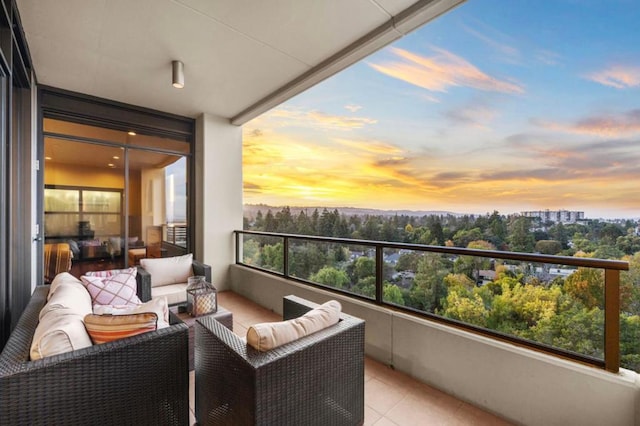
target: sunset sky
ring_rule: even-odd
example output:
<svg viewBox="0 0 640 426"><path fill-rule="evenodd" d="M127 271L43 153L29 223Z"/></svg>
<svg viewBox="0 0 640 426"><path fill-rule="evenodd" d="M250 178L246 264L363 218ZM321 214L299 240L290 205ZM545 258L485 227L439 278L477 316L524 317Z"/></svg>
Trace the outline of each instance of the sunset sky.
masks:
<svg viewBox="0 0 640 426"><path fill-rule="evenodd" d="M284 206L341 206L388 209L443 210L464 213L485 213L497 210L504 215L525 210L563 209L584 211L587 218L640 217L640 5L634 0L580 1L469 0L458 8L245 125L243 146L244 202Z"/></svg>

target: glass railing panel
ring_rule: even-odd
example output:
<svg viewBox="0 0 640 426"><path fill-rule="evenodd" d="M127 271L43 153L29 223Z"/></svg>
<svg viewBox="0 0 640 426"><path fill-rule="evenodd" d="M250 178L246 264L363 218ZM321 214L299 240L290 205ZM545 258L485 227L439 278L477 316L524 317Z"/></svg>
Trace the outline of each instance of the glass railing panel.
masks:
<svg viewBox="0 0 640 426"><path fill-rule="evenodd" d="M291 239L289 243L289 268L288 272L289 276L369 298L375 299L376 287L375 249L367 246L319 241L307 241L303 239Z"/></svg>
<svg viewBox="0 0 640 426"><path fill-rule="evenodd" d="M249 235L243 234L241 240L241 247L240 251L242 262L247 265L283 274L284 272L284 239L280 237Z"/></svg>
<svg viewBox="0 0 640 426"><path fill-rule="evenodd" d="M464 328L470 331L521 344L549 353L592 364L616 373L621 359L623 367L638 370L640 366L640 307L637 302L638 298L640 254L622 261L450 247L279 234L240 233L242 263L273 271L292 278L363 298ZM283 262L286 274L280 268Z"/></svg>
<svg viewBox="0 0 640 426"><path fill-rule="evenodd" d="M398 261L395 275L402 284L401 288L402 300L394 299L386 286L384 301L491 331L600 360L604 359L604 273L602 269L512 261L506 262L485 257L447 255L427 252L420 254L413 252Z"/></svg>

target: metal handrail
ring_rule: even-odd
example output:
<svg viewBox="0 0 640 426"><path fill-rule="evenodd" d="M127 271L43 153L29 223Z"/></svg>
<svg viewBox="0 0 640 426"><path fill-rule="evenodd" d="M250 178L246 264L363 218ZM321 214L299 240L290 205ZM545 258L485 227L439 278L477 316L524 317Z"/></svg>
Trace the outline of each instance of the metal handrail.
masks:
<svg viewBox="0 0 640 426"><path fill-rule="evenodd" d="M375 300L365 299L371 302L427 317L434 320L463 328L470 331L519 344L545 352L598 366L608 371L617 373L620 365L620 349L619 345L620 333L620 294L619 289L620 271L629 270L629 265L626 261L513 252L427 245L391 242L279 233L256 231L234 230L236 245L236 263L307 284L317 286L318 284L288 275L288 254L289 240L301 240L373 247L376 252L376 293ZM519 338L439 316L431 313L384 303L382 287L382 255L384 248L399 249L457 255L521 261L536 263L557 264L591 268L604 269L605 273L604 328L604 361ZM242 263L242 259L240 239L240 235L252 235L283 239L283 272L280 273ZM353 294L326 286L319 285L320 287L353 297Z"/></svg>

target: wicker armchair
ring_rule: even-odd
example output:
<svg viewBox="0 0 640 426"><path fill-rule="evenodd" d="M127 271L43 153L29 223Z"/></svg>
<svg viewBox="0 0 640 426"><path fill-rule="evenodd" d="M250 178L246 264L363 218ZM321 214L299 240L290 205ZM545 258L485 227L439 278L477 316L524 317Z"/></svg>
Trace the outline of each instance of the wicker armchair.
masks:
<svg viewBox="0 0 640 426"><path fill-rule="evenodd" d="M338 323L328 328L266 352L256 351L221 324L209 317L196 320L196 346L195 350L196 378L196 417L200 425L357 425L364 422L364 321L342 313ZM283 301L284 319L296 318L318 305L294 296L286 296Z"/></svg>
<svg viewBox="0 0 640 426"><path fill-rule="evenodd" d="M173 316L170 327L33 361L29 359L30 348L40 311L46 302L49 286L38 286L0 356L0 424L15 425L146 425L189 425L188 326Z"/></svg>
<svg viewBox="0 0 640 426"><path fill-rule="evenodd" d="M152 300L152 294L151 275L142 266L138 265L137 268L136 280L137 286L137 294L142 302L146 302ZM211 282L211 266L193 259L192 266L194 275L199 275L204 276L208 282Z"/></svg>

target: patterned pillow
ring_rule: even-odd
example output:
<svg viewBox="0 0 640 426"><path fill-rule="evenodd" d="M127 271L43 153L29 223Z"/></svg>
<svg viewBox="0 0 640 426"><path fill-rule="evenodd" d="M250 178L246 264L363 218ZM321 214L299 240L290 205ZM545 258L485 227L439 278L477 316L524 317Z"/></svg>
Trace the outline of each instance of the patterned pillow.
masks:
<svg viewBox="0 0 640 426"><path fill-rule="evenodd" d="M112 275L108 277L82 276L81 279L91 296L92 304L107 305L137 305L142 303L135 293L137 288L135 268L131 268L135 272L123 272Z"/></svg>
<svg viewBox="0 0 640 426"><path fill-rule="evenodd" d="M89 314L84 317L84 324L91 339L94 344L99 344L137 335L150 331L155 331L157 326L158 316L154 313L141 313L139 314L117 315L99 315Z"/></svg>
<svg viewBox="0 0 640 426"><path fill-rule="evenodd" d="M86 276L99 277L110 277L122 273L134 273L134 279L137 273L137 268L133 267L131 268L121 269L117 269L98 271L89 271L85 273Z"/></svg>

